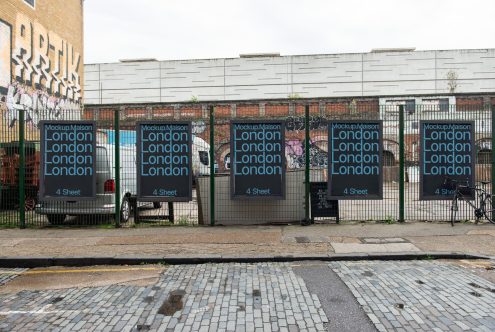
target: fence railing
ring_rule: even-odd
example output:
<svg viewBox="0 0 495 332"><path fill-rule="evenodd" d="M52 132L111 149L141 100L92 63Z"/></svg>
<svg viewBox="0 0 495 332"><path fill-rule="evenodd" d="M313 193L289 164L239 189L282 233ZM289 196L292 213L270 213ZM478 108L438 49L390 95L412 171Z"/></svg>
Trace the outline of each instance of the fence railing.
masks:
<svg viewBox="0 0 495 332"><path fill-rule="evenodd" d="M0 123L0 227L42 227L50 224L115 226L170 225L277 223L298 222L311 218L310 203L310 183L327 181L328 151L328 120L381 120L383 124L383 200L342 200L338 202L340 220L365 221L384 221L449 220L450 200L419 200L420 120L458 121L463 120L474 121L475 127L476 181L489 181L488 190L494 190L493 130L495 107L487 105L483 106L407 105L350 104L345 107L329 102L306 103L293 101L238 105L234 103L172 105L137 108L131 106L115 108L89 108L71 113L42 115L47 119L60 120L95 120L97 124L97 192L101 193L96 200L80 202L43 202L38 199L40 163L40 135L37 117L21 109L17 118L1 118ZM191 202L140 202L135 199L136 165L136 122L145 119L150 121L173 120L192 120L193 146L193 196ZM231 164L230 145L230 122L234 119L280 120L285 122L286 193L285 200L240 201L231 199L229 181ZM473 212L463 205L458 213L459 219L473 219ZM127 214L122 211L125 200L130 208ZM105 191L112 184L114 193Z"/></svg>

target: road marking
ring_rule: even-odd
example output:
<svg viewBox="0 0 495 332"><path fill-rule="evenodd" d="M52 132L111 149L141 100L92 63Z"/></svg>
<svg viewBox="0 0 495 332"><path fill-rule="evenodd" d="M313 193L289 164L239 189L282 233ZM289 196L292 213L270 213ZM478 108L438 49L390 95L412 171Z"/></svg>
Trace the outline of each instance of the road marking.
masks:
<svg viewBox="0 0 495 332"><path fill-rule="evenodd" d="M134 268L112 269L99 269L69 270L33 270L24 272L6 271L0 271L0 275L4 274L9 275L27 275L48 274L52 274L75 273L85 273L108 272L120 272L143 271L156 271L161 270L164 268L152 267L144 267L140 268Z"/></svg>
<svg viewBox="0 0 495 332"><path fill-rule="evenodd" d="M82 313L90 313L92 309L72 310L46 310L52 308L54 304L49 304L44 306L38 310L16 310L4 311L0 311L0 315L4 315L4 316L8 315L19 314L38 315L57 314L61 314L71 312L71 313L75 312ZM99 308L98 313L110 312L114 312L116 310L112 309L100 309Z"/></svg>

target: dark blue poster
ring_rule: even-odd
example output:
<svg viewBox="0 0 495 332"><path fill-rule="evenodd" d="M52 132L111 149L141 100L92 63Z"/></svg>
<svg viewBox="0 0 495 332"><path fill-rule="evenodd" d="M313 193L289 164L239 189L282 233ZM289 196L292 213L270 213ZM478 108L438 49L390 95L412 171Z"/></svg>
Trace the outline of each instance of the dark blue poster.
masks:
<svg viewBox="0 0 495 332"><path fill-rule="evenodd" d="M453 197L455 188L452 182L448 179L455 180L463 184L474 185L475 168L474 139L474 122L468 121L431 121L420 121L420 143L421 147L420 170L420 200L449 200Z"/></svg>
<svg viewBox="0 0 495 332"><path fill-rule="evenodd" d="M41 150L40 199L45 200L69 200L74 201L88 199L94 199L96 195L96 175L95 170L96 160L96 123L91 121L41 121L40 125L41 135Z"/></svg>
<svg viewBox="0 0 495 332"><path fill-rule="evenodd" d="M231 162L231 197L241 199L285 199L285 129L283 121L247 121L236 120L231 122L231 137L230 148L232 161Z"/></svg>
<svg viewBox="0 0 495 332"><path fill-rule="evenodd" d="M138 122L137 127L137 177L138 199L144 201L190 201L192 198L192 147L191 122L158 122Z"/></svg>
<svg viewBox="0 0 495 332"><path fill-rule="evenodd" d="M329 145L328 152L329 156L328 171L328 199L382 199L383 185L382 158L383 134L381 121L352 121L329 121L328 127L329 137Z"/></svg>

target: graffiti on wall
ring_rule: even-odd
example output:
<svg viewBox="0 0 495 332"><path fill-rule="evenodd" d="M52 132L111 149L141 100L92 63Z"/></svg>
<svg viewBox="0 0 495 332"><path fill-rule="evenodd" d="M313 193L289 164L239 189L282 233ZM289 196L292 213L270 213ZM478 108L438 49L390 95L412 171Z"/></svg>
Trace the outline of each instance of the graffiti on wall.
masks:
<svg viewBox="0 0 495 332"><path fill-rule="evenodd" d="M76 51L72 45L55 33L46 29L37 21L31 22L28 17L18 12L16 20L16 27L14 47L12 57L15 80L26 83L38 89L46 90L49 94L70 100L79 102L81 98L81 84L79 74L79 67L82 66L80 54Z"/></svg>
<svg viewBox="0 0 495 332"><path fill-rule="evenodd" d="M196 135L198 135L204 133L206 129L206 125L204 121L202 120L192 121L192 133Z"/></svg>
<svg viewBox="0 0 495 332"><path fill-rule="evenodd" d="M11 29L10 25L0 20L0 95L4 95L7 91L7 87L11 81L11 69L10 65L11 59Z"/></svg>
<svg viewBox="0 0 495 332"><path fill-rule="evenodd" d="M305 168L305 142L298 140L287 140L286 143L286 151L287 167L291 169ZM309 154L310 162L310 167L326 167L328 162L327 152L318 146L318 142L310 142Z"/></svg>
<svg viewBox="0 0 495 332"><path fill-rule="evenodd" d="M305 116L289 116L286 120L285 125L287 131L300 131L305 130ZM310 130L320 130L318 129L325 130L327 122L325 118L320 116L309 116L309 124Z"/></svg>
<svg viewBox="0 0 495 332"><path fill-rule="evenodd" d="M75 120L80 120L80 106L78 102L74 102L64 98L58 98L50 95L46 92L32 89L20 83L15 82L9 85L8 91L5 100L6 109L5 116L7 123L10 128L14 127L18 118L19 110L25 110L25 120L28 125L37 128L40 120L64 120L66 119Z"/></svg>
<svg viewBox="0 0 495 332"><path fill-rule="evenodd" d="M17 13L14 36L11 27L7 22L0 21L0 106L7 124L10 128L14 127L19 118L19 110L25 110L25 123L36 128L40 120L61 120L68 119L75 120L80 119L81 85L79 73L82 58L72 45L55 33L46 29L38 21L31 22L29 18L21 13Z"/></svg>

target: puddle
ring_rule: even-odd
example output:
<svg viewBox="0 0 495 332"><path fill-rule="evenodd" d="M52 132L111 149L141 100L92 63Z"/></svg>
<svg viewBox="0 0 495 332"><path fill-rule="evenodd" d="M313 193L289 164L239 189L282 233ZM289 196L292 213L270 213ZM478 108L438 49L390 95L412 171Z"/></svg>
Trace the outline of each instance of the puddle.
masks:
<svg viewBox="0 0 495 332"><path fill-rule="evenodd" d="M170 293L167 299L158 310L158 314L161 314L167 316L171 316L176 312L183 309L183 305L184 305L182 300L185 294L186 294L184 290L175 290Z"/></svg>

